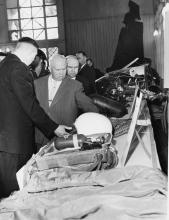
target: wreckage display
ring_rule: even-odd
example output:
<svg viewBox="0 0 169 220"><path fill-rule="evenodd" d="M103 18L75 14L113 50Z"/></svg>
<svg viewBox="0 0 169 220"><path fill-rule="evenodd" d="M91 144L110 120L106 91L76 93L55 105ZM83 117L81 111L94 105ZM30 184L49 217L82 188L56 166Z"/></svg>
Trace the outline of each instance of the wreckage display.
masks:
<svg viewBox="0 0 169 220"><path fill-rule="evenodd" d="M22 220L23 218L27 220L31 218L39 220L48 219L112 219L113 216L118 219L136 218L141 220L144 215L144 219L159 219L161 220L166 218L167 180L160 170L145 166L136 164L132 166L121 167L121 155L125 148L120 148L124 145L127 138L127 133L131 125L132 116L128 107L133 102L133 98L137 95L135 85L140 86L139 91L145 92L144 95L148 94L145 89L145 76L140 77L140 82L126 73L121 78L121 74L114 79L115 75L100 81L97 86L102 88L95 101L100 102L98 105L104 114L90 113L83 114L75 121L75 128L71 131L69 136L55 139L47 145L41 148L39 152L31 158L28 162L17 174L20 191L16 192L8 198L3 200L0 205L0 219ZM145 104L140 116L143 120L148 114L147 106ZM143 130L141 125L137 133L144 131L140 134L143 139L149 127ZM111 106L102 105L107 98L111 101L107 103ZM104 81L109 84L104 87ZM132 146L137 145L134 140ZM139 205L144 203L144 207ZM113 107L114 103L118 104ZM101 95L101 102L99 99Z"/></svg>

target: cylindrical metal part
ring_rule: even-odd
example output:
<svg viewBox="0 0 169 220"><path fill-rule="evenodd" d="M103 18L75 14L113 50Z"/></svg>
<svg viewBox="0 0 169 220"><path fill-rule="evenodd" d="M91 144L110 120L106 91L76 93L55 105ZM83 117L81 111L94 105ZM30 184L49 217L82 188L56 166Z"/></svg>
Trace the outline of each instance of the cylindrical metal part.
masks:
<svg viewBox="0 0 169 220"><path fill-rule="evenodd" d="M56 138L54 142L55 146L56 149L59 150L67 148L74 148L78 149L78 147L80 148L83 144L84 143L88 140L87 139L84 135L80 134L76 134L78 135L70 135L66 137L60 137Z"/></svg>

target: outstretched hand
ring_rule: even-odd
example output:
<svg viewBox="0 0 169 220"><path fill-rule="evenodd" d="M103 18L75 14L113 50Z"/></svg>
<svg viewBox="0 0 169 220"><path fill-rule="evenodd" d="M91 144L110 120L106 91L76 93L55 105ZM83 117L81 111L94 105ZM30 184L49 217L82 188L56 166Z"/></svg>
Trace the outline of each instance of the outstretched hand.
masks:
<svg viewBox="0 0 169 220"><path fill-rule="evenodd" d="M58 137L62 137L70 134L65 130L68 129L66 130L71 130L72 128L73 127L69 127L64 125L59 125L58 127L54 132Z"/></svg>

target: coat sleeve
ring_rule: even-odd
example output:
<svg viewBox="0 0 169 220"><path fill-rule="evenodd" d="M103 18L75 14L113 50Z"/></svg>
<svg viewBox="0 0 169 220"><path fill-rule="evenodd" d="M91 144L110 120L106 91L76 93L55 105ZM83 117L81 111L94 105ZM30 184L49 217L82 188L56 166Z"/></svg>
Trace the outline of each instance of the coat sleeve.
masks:
<svg viewBox="0 0 169 220"><path fill-rule="evenodd" d="M78 108L82 110L84 112L94 112L99 113L99 110L98 109L93 102L92 99L85 95L84 90L84 89L81 83L79 83L79 86L78 84L77 89L75 93L76 102L78 106Z"/></svg>
<svg viewBox="0 0 169 220"><path fill-rule="evenodd" d="M29 70L26 66L22 65L18 65L13 71L11 75L11 84L13 91L12 91L16 96L20 105L21 105L24 111L36 126L43 132L46 137L50 139L54 137L54 130L59 126L55 122L50 119L49 117L41 107L36 97L34 87L33 78Z"/></svg>

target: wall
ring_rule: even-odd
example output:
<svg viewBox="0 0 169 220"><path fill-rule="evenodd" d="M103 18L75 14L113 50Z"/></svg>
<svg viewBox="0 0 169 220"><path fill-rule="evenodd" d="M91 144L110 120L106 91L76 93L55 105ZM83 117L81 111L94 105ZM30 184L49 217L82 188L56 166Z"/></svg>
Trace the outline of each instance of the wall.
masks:
<svg viewBox="0 0 169 220"><path fill-rule="evenodd" d="M0 0L0 43L4 43L8 42L8 36L7 25L7 21L6 16L7 18L6 11L6 5L5 0Z"/></svg>
<svg viewBox="0 0 169 220"><path fill-rule="evenodd" d="M6 2L9 6L13 5L15 6L17 2L13 0L0 0L0 49L3 50L6 48L12 49L14 47L15 43L16 42L11 42L9 41L8 32L7 13L6 8ZM65 39L64 26L63 7L63 1L61 0L55 0L57 5L58 13L59 34L59 39L45 40L38 41L39 46L43 48L57 47L61 50L58 50L62 53L65 53Z"/></svg>
<svg viewBox="0 0 169 220"><path fill-rule="evenodd" d="M67 0L63 0L64 6L65 30L66 44L66 48L67 54L73 54L80 50L84 50L88 55L94 59L95 65L103 70L112 64L115 50L116 49L119 33L122 26L122 21L125 13L129 10L128 5L128 0ZM154 22L153 5L152 0L135 0L140 6L140 11L141 17L144 23L144 51L145 57L151 57L154 65L154 43L153 38L154 26Z"/></svg>
<svg viewBox="0 0 169 220"><path fill-rule="evenodd" d="M113 60L114 54L117 44L119 33L122 26L122 22L124 14L128 11L128 0L63 0L64 8L65 27L66 49L67 54L73 54L77 51L82 49L82 50L86 51L88 55L94 59L95 65L103 70L107 67L111 65ZM152 0L135 0L140 6L140 10L142 19L144 23L144 52L146 57L152 58L154 64L154 44L153 40L154 22L153 8L152 4ZM0 0L0 44L8 43L8 38L7 25L5 5L5 0ZM55 45L59 47L59 44Z"/></svg>
<svg viewBox="0 0 169 220"><path fill-rule="evenodd" d="M164 40L163 19L162 12L163 6L161 3L161 6L160 4L156 13L155 20L155 37L154 35L155 41L155 64L157 71L163 79L164 77Z"/></svg>
<svg viewBox="0 0 169 220"><path fill-rule="evenodd" d="M165 4L167 5L161 4L159 6L156 14L155 21L156 32L155 41L156 49L155 53L156 61L156 68L158 72L161 76L164 82L162 86L165 88L169 88L169 61L168 63L169 57L169 44L168 40L169 32L169 3Z"/></svg>

